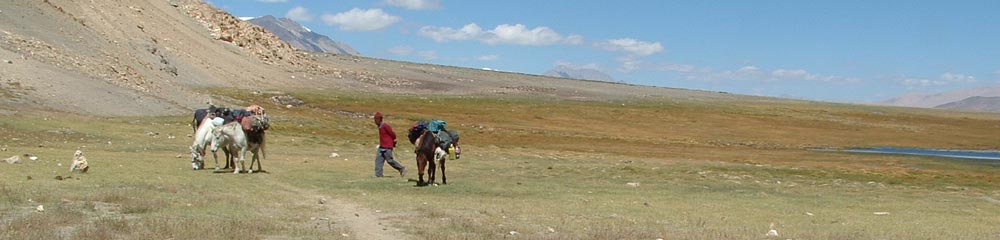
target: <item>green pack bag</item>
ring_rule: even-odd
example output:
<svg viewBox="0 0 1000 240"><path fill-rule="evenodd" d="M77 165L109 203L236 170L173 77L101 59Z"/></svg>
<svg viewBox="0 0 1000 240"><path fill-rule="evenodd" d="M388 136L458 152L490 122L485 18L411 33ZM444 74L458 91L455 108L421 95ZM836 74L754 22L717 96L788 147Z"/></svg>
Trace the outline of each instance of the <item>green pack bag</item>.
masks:
<svg viewBox="0 0 1000 240"><path fill-rule="evenodd" d="M446 124L447 124L444 120L432 119L428 124L426 129L432 132L437 133L442 130L446 129Z"/></svg>
<svg viewBox="0 0 1000 240"><path fill-rule="evenodd" d="M443 130L439 132L436 134L438 140L439 146L443 149L449 149L449 148L453 143L458 141L459 139L458 131L454 130Z"/></svg>

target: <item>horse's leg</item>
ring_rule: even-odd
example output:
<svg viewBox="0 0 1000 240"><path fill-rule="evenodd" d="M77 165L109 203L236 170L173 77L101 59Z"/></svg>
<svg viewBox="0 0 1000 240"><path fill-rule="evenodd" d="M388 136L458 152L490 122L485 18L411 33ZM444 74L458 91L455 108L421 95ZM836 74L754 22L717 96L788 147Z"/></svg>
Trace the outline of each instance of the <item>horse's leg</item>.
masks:
<svg viewBox="0 0 1000 240"><path fill-rule="evenodd" d="M263 156L263 152L262 145L258 145L258 147L254 152L254 158L257 164L257 170L258 172L262 172L261 161L262 159L258 157L258 151L260 151L262 156ZM252 165L251 166L252 168Z"/></svg>
<svg viewBox="0 0 1000 240"><path fill-rule="evenodd" d="M253 166L256 161L259 165L258 158L258 148L257 150L256 146L252 146L251 148L250 146L250 151L252 154L250 167L248 169L248 173L252 173L253 171ZM259 166L258 168L258 172L260 170Z"/></svg>
<svg viewBox="0 0 1000 240"><path fill-rule="evenodd" d="M240 147L240 156L239 163L241 168L243 169L247 169L248 171L249 174L252 171L246 168L245 163L245 158L247 151L248 150L246 145Z"/></svg>
<svg viewBox="0 0 1000 240"><path fill-rule="evenodd" d="M418 181L417 185L420 186L425 186L427 182L424 182L424 176L425 170L427 163L426 156L424 155L418 154L417 158L418 170Z"/></svg>
<svg viewBox="0 0 1000 240"><path fill-rule="evenodd" d="M446 177L445 169L445 165L446 157L440 159L440 165L442 176L442 184L447 184Z"/></svg>
<svg viewBox="0 0 1000 240"><path fill-rule="evenodd" d="M215 169L216 171L220 170L219 165L219 163L217 157L217 152L215 151L213 151L213 157L215 161ZM223 149L224 151L225 153L225 149Z"/></svg>
<svg viewBox="0 0 1000 240"><path fill-rule="evenodd" d="M233 164L234 166L234 173L236 174L240 173L241 167L245 170L244 162L245 148L241 148L241 150L237 151L237 156L234 156L234 161L236 157L240 158Z"/></svg>
<svg viewBox="0 0 1000 240"><path fill-rule="evenodd" d="M232 161L232 151L231 151L229 146L223 146L222 149L225 155L225 160L224 158L225 164L226 165L222 168L224 169L228 169L232 167L231 163Z"/></svg>
<svg viewBox="0 0 1000 240"><path fill-rule="evenodd" d="M429 166L428 171L428 183L429 185L433 185L435 183L436 167L435 159L433 158L431 158L428 162Z"/></svg>

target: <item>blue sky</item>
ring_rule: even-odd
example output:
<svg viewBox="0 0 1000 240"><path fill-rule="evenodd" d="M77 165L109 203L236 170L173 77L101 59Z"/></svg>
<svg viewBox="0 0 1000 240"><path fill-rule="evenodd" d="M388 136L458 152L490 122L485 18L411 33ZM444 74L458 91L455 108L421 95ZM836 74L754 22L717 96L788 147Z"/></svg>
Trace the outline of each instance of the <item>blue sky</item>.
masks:
<svg viewBox="0 0 1000 240"><path fill-rule="evenodd" d="M635 84L729 92L745 94L847 102L876 102L910 92L935 92L1000 84L1000 1L607 1L555 0L538 1L360 0L328 1L290 0L209 0L213 4L241 17L271 15L290 18L317 32L352 46L366 56L390 59L537 74L560 65L601 70L616 79Z"/></svg>

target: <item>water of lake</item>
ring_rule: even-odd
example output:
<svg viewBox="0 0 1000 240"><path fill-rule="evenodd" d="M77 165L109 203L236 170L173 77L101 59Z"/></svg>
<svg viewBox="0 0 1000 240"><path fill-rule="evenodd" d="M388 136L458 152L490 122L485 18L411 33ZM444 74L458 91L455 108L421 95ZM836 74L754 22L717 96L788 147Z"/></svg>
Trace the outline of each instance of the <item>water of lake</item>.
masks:
<svg viewBox="0 0 1000 240"><path fill-rule="evenodd" d="M891 154L914 155L966 159L983 160L995 163L1000 163L1000 151L993 150L989 151L977 150L960 150L938 149L906 148L882 147L877 147L873 148L856 148L841 150L838 151L843 152L862 153ZM837 151L839 150L825 149L817 149L817 151Z"/></svg>

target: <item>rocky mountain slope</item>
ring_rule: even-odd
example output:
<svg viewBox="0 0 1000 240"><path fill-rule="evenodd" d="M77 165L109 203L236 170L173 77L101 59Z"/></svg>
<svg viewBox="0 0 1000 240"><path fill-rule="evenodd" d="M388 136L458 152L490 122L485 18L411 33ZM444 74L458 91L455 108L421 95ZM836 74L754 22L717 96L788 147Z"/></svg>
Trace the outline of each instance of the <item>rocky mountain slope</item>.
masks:
<svg viewBox="0 0 1000 240"><path fill-rule="evenodd" d="M335 41L324 35L318 34L290 19L286 18L276 18L270 15L260 17L247 20L249 22L262 27L274 34L281 39L289 43L294 48L307 51L327 53L355 55L361 54L348 45L340 42Z"/></svg>

